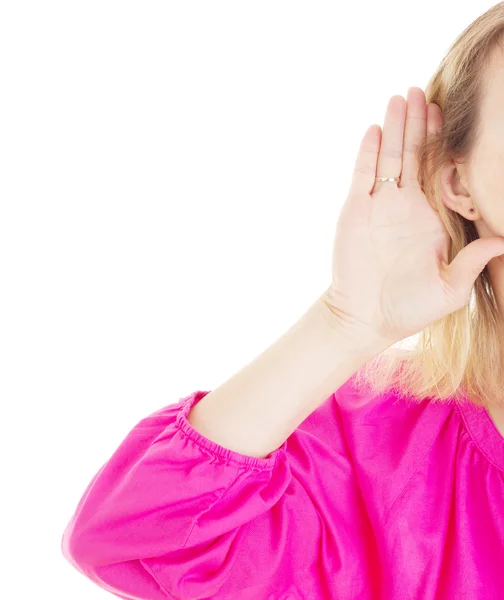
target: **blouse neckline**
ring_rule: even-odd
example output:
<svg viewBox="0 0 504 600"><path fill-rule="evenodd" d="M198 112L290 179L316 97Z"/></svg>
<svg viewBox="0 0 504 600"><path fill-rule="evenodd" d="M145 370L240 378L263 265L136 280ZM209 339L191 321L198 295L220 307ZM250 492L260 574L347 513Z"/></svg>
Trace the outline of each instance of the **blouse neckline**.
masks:
<svg viewBox="0 0 504 600"><path fill-rule="evenodd" d="M490 462L500 470L504 472L504 438L499 431L485 407L476 405L466 398L464 401L455 403L461 413L470 435L476 444Z"/></svg>

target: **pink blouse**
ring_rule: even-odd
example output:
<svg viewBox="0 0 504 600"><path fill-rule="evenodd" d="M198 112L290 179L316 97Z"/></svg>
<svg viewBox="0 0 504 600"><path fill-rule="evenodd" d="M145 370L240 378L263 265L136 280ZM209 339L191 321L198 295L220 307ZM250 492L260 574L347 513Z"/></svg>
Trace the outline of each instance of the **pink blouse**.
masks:
<svg viewBox="0 0 504 600"><path fill-rule="evenodd" d="M122 599L311 600L502 600L504 596L504 440L485 410L470 403L407 402L390 393L374 397L353 387L353 376L312 413L279 448L263 459L242 455L208 440L187 422L188 411L209 391L198 391L141 419L90 482L62 536L62 554L77 570L101 587Z"/></svg>

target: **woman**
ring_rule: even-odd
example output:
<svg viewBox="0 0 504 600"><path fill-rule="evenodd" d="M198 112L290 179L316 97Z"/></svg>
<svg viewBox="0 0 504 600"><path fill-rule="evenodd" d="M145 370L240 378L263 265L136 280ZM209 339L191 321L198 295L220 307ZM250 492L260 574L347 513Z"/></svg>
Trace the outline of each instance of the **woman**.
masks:
<svg viewBox="0 0 504 600"><path fill-rule="evenodd" d="M425 90L409 88L407 99L394 95L389 104L383 129L371 125L362 141L348 198L340 215L335 236L331 285L279 340L215 391L198 391L150 415L137 424L89 484L62 538L64 557L96 584L122 598L181 599L196 598L274 600L303 599L500 599L504 597L504 200L504 3L499 3L468 27L451 48ZM418 345L409 351L392 346L419 332Z"/></svg>

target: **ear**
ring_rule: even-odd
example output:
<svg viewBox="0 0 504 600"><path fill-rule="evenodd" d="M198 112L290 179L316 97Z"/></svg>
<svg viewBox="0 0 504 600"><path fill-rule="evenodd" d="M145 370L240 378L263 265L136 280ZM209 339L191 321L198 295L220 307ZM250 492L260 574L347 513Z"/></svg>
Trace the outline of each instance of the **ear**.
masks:
<svg viewBox="0 0 504 600"><path fill-rule="evenodd" d="M477 209L467 189L467 176L466 165L449 160L445 164L442 168L440 181L441 191L441 195L444 205L448 208L458 213L468 220L476 221L482 218Z"/></svg>

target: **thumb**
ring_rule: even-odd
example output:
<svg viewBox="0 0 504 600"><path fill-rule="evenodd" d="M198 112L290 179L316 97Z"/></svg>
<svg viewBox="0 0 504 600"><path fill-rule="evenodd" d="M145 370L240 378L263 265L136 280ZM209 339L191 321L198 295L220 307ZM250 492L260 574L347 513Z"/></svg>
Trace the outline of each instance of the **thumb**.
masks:
<svg viewBox="0 0 504 600"><path fill-rule="evenodd" d="M444 280L452 289L455 293L456 300L460 308L466 304L470 296L472 287L477 278L491 259L504 254L504 238L498 237L492 238L481 238L472 242L463 248L446 268Z"/></svg>

